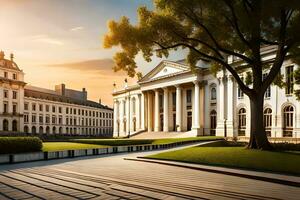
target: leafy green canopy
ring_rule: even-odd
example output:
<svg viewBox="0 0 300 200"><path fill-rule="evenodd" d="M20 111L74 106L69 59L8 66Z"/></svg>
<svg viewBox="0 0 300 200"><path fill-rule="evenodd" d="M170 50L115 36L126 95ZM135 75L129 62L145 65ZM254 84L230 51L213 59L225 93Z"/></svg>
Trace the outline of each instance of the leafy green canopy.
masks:
<svg viewBox="0 0 300 200"><path fill-rule="evenodd" d="M109 31L104 38L104 47L109 48L116 46L120 46L122 51L115 54L114 58L115 62L115 70L125 70L132 78L136 73L136 63L134 59L141 52L145 60L150 62L153 55L160 57L169 55L169 51L180 48L188 50L187 60L193 70L198 60L203 59L211 62L211 68L216 71L225 68L233 75L240 87L248 96L255 95L261 91L263 93L274 80L279 72L283 62L287 55L296 62L300 62L299 50L300 42L300 1L296 0L199 0L154 0L155 10L149 10L145 7L138 8L138 24L132 25L127 17L122 17L119 22L111 21L108 23ZM253 78L253 88L248 87L241 79L236 69L229 65L227 61L228 56L234 56L243 61L250 67ZM276 56L272 61L265 62L261 59L260 48L266 45L273 45L277 47ZM262 72L267 65L270 70L266 79L262 80Z"/></svg>

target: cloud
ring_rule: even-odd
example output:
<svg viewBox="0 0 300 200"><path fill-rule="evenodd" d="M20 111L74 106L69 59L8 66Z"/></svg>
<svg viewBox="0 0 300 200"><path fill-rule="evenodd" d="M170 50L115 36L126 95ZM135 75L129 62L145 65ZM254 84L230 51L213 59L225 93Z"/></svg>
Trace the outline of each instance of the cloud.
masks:
<svg viewBox="0 0 300 200"><path fill-rule="evenodd" d="M40 35L36 35L31 37L32 40L34 41L50 44L57 45L61 46L65 44L61 41L57 39L49 37L50 36L42 34Z"/></svg>
<svg viewBox="0 0 300 200"><path fill-rule="evenodd" d="M113 69L114 63L112 59L106 58L108 59L101 59L87 60L76 62L67 63L55 64L51 64L46 66L55 67L61 67L70 69L75 70L85 71L88 72L88 71L93 72L98 72L102 74L100 75L103 75L108 76L106 75L115 76L124 75L127 73L123 72L114 72Z"/></svg>
<svg viewBox="0 0 300 200"><path fill-rule="evenodd" d="M74 27L69 30L72 31L76 31L83 30L85 28L81 26L77 26L79 27Z"/></svg>

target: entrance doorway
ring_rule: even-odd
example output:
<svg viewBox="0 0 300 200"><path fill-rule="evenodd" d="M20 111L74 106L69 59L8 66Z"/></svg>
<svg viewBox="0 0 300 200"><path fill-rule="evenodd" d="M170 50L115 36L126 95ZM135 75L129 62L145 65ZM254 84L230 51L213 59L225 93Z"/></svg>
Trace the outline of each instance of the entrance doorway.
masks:
<svg viewBox="0 0 300 200"><path fill-rule="evenodd" d="M187 114L187 131L190 131L192 127L192 112L189 111Z"/></svg>
<svg viewBox="0 0 300 200"><path fill-rule="evenodd" d="M163 130L164 125L163 118L163 114L160 114L160 128L161 130L159 131Z"/></svg>
<svg viewBox="0 0 300 200"><path fill-rule="evenodd" d="M174 112L173 117L173 131L177 131L176 128L176 114Z"/></svg>

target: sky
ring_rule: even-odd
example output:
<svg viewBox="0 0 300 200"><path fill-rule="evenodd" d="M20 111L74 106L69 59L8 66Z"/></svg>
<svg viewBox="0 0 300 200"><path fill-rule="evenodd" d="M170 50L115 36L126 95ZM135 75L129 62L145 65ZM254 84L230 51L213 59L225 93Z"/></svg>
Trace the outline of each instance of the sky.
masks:
<svg viewBox="0 0 300 200"><path fill-rule="evenodd" d="M7 58L9 58L10 53L14 53L15 61L18 65L25 73L25 82L30 85L52 89L58 84L65 83L67 88L80 90L85 87L88 92L88 99L97 101L101 98L103 104L112 106L112 99L113 83L117 83L117 88L122 88L126 74L125 72L113 72L112 67L114 65L112 57L118 50L117 48L108 49L104 49L102 43L103 37L108 30L107 25L107 20L119 20L121 16L128 16L133 24L137 22L137 13L136 11L139 6L146 6L150 9L154 8L151 0L0 0L0 47L5 53ZM156 66L162 59L154 57L151 63L146 63L140 55L135 59L139 67L138 70L145 74ZM178 51L170 55L168 59L173 60L178 60L184 57ZM129 84L134 84L136 79L129 79Z"/></svg>

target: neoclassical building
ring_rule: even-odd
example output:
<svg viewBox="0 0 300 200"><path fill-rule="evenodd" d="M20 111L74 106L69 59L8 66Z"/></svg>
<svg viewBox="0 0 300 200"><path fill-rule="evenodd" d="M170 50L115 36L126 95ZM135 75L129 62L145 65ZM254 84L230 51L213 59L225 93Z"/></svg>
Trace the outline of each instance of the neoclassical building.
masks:
<svg viewBox="0 0 300 200"><path fill-rule="evenodd" d="M133 86L128 86L126 82L124 86L120 91L115 89L113 93L114 105L114 136L126 136L138 133L143 131L156 132L187 132L191 135L214 135L232 137L250 137L250 104L248 96L244 95L231 75L226 69L219 72L215 76L210 72L208 63L204 62L199 62L195 71L192 72L187 64L183 60L175 62L169 61L163 61L147 74ZM280 138L300 138L300 103L293 94L293 90L298 86L294 84L293 77L293 72L298 66L288 60L284 62L281 73L284 77L287 87L282 89L274 85L270 85L265 94L264 122L266 130L269 137ZM247 69L239 59L230 56L228 59L229 64L239 68L239 73L241 77L246 78ZM266 47L262 49L262 56L265 61L274 58L274 48L270 47ZM269 73L265 70L265 74Z"/></svg>
<svg viewBox="0 0 300 200"><path fill-rule="evenodd" d="M101 102L94 102L87 99L87 92L84 88L80 91L69 89L63 84L57 85L54 90L51 90L27 85L24 81L24 73L13 60L13 54L10 59L4 59L4 52L0 51L0 134L6 135L19 133L36 134L52 134L75 135L92 135L111 136L113 131L113 110L110 108L101 104Z"/></svg>

